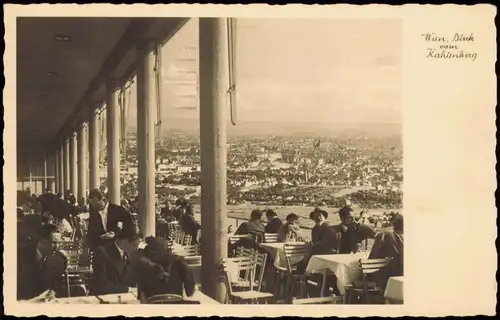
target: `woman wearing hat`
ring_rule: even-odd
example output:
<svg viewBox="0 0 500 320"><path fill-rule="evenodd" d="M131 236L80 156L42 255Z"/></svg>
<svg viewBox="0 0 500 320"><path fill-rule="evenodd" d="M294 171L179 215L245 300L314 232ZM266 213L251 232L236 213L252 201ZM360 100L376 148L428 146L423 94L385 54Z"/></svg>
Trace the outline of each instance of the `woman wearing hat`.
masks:
<svg viewBox="0 0 500 320"><path fill-rule="evenodd" d="M294 213L290 213L286 218L286 223L281 226L278 232L278 241L281 242L291 242L298 241L299 237L300 230L300 226L298 224L299 216Z"/></svg>

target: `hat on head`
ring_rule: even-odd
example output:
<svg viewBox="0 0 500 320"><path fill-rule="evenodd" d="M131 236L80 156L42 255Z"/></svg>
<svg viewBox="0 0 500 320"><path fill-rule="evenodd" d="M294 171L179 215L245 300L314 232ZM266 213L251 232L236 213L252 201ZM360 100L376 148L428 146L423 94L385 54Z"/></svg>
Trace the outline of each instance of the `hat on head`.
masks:
<svg viewBox="0 0 500 320"><path fill-rule="evenodd" d="M294 213L291 213L287 215L286 218L287 221L294 220L298 220L299 218L299 216Z"/></svg>
<svg viewBox="0 0 500 320"><path fill-rule="evenodd" d="M319 208L315 208L310 214L310 218L313 219L314 219L315 216L319 214L323 215L326 220L328 217L328 212L326 212L326 211Z"/></svg>
<svg viewBox="0 0 500 320"><path fill-rule="evenodd" d="M274 217L278 215L277 214L274 210L270 209L269 208L266 212L266 216Z"/></svg>

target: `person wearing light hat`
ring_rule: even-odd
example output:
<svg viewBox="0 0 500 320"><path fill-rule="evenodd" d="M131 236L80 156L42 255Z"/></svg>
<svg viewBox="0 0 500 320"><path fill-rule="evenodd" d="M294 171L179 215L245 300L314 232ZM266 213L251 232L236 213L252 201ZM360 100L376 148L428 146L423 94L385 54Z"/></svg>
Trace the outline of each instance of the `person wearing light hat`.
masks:
<svg viewBox="0 0 500 320"><path fill-rule="evenodd" d="M285 242L298 241L299 237L300 230L300 226L298 224L299 216L294 213L290 213L286 218L286 223L282 225L278 232L278 241L281 242Z"/></svg>

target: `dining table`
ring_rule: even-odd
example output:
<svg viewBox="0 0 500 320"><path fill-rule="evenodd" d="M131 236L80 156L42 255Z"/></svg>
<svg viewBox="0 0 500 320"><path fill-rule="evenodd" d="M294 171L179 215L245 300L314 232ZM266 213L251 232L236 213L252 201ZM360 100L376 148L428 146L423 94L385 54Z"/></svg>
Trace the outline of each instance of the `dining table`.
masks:
<svg viewBox="0 0 500 320"><path fill-rule="evenodd" d="M384 293L384 297L386 301L386 304L402 304L404 300L404 294L403 290L404 286L404 278L403 276L400 276L396 277L390 277L388 280Z"/></svg>
<svg viewBox="0 0 500 320"><path fill-rule="evenodd" d="M343 254L313 255L310 259L306 268L306 273L311 274L323 274L323 283L322 288L324 289L327 273L330 272L336 276L337 282L337 286L342 296L345 294L345 287L352 284L361 276L361 272L359 268L359 260L368 258L369 252L363 251L357 253Z"/></svg>
<svg viewBox="0 0 500 320"><path fill-rule="evenodd" d="M273 265L278 269L287 269L287 261L284 249L286 243L282 242L276 242L274 243L260 243L260 248L264 249L268 255L268 259L270 259L273 261ZM294 265L304 259L304 256L292 256L290 259L290 264ZM293 242L293 244L305 244L305 242Z"/></svg>
<svg viewBox="0 0 500 320"><path fill-rule="evenodd" d="M61 298L57 298L47 302L47 303L60 304L140 304L138 297L137 288L131 288L130 292L126 293L116 294L111 294L95 296L96 295L79 297ZM184 291L183 296L183 300L193 302L197 302L200 304L220 304L219 302L213 299L206 295L202 292L200 290L196 289L191 297L188 297Z"/></svg>

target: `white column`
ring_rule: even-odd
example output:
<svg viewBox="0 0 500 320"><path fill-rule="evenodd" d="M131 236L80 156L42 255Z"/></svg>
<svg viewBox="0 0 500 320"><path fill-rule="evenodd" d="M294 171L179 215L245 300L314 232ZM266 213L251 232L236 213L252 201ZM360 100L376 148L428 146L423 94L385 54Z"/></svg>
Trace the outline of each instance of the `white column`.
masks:
<svg viewBox="0 0 500 320"><path fill-rule="evenodd" d="M78 192L79 198L76 200L79 202L83 199L85 205L87 196L87 155L88 149L86 136L87 132L87 123L83 123L78 133Z"/></svg>
<svg viewBox="0 0 500 320"><path fill-rule="evenodd" d="M144 237L155 235L155 132L154 123L156 111L155 96L156 96L155 87L154 67L155 59L153 54L154 46L153 42L144 40L138 47L137 93L137 153L139 168L138 167L139 213L140 229Z"/></svg>
<svg viewBox="0 0 500 320"><path fill-rule="evenodd" d="M70 182L71 190L77 200L79 199L78 186L78 144L77 133L75 132L71 135L70 142Z"/></svg>
<svg viewBox="0 0 500 320"><path fill-rule="evenodd" d="M66 191L71 189L70 172L70 139L66 138L64 144L64 185L65 189L63 192L63 197L66 197Z"/></svg>
<svg viewBox="0 0 500 320"><path fill-rule="evenodd" d="M108 190L108 200L113 204L120 205L120 197L121 199L120 188L121 184L120 177L120 150L119 146L120 132L120 112L118 102L119 91L117 89L117 84L115 80L109 80L107 84L106 101L106 107L107 115L106 113L107 125L107 170L108 174L107 178Z"/></svg>
<svg viewBox="0 0 500 320"><path fill-rule="evenodd" d="M99 138L100 130L100 123L99 119L100 115L97 111L93 111L91 116L89 124L89 191L99 188L100 184L99 156L100 154L100 136Z"/></svg>
<svg viewBox="0 0 500 320"><path fill-rule="evenodd" d="M226 115L227 111L225 94L227 83L227 67L226 20L219 18L200 18L199 22L200 108L201 175L201 213L202 239L201 250L203 262L201 274L203 292L220 302L225 301L226 291L224 284L213 275L222 259L227 257L227 210L226 205L227 199L226 180L227 149L226 140Z"/></svg>

